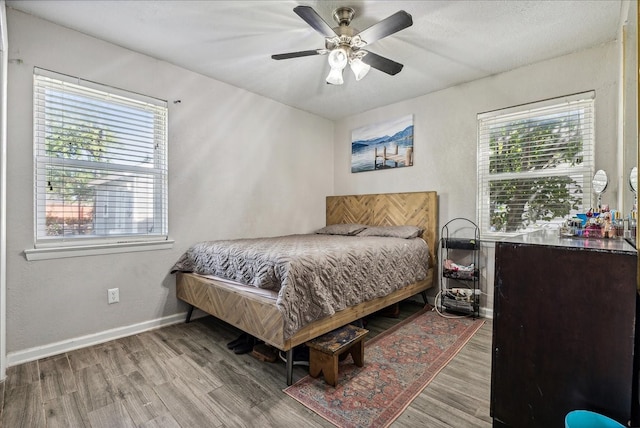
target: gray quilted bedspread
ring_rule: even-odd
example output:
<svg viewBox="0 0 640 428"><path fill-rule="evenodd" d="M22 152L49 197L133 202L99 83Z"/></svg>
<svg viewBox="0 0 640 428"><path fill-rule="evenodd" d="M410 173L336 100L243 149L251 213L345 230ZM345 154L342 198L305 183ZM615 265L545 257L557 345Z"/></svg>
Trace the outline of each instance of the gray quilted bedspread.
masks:
<svg viewBox="0 0 640 428"><path fill-rule="evenodd" d="M203 242L193 245L172 267L171 273L179 271L219 276L245 284L278 292L277 305L286 319L284 335L287 340L297 331L309 323L356 304L389 294L398 289L426 278L429 258L427 243L419 238L411 239L309 234L268 238L225 240Z"/></svg>

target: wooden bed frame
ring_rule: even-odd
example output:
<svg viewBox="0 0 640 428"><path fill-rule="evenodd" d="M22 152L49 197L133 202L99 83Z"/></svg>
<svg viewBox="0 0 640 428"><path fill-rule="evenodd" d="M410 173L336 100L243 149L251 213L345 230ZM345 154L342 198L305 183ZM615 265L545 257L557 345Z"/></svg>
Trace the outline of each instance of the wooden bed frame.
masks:
<svg viewBox="0 0 640 428"><path fill-rule="evenodd" d="M292 384L293 356L292 348L319 336L419 293L423 293L435 284L435 263L437 255L438 235L438 214L437 193L433 191L421 192L337 196L326 197L326 224L358 223L378 226L389 225L414 225L424 228L423 237L430 247L430 270L426 279L398 290L389 295L365 302L338 312L331 316L314 322L304 327L288 339L284 340L284 317L275 304L275 300L233 288L223 282L188 273L177 273L176 288L177 297L195 307L200 309L283 351L287 351L287 385Z"/></svg>

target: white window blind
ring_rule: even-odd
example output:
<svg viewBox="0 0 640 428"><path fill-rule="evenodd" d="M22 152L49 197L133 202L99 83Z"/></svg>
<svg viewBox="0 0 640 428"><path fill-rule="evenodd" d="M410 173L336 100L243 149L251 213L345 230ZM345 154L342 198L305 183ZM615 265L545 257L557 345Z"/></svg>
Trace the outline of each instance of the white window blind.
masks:
<svg viewBox="0 0 640 428"><path fill-rule="evenodd" d="M167 239L168 232L167 159L167 102L40 69L34 69L34 145L35 179L35 246L134 242L141 240L156 240Z"/></svg>
<svg viewBox="0 0 640 428"><path fill-rule="evenodd" d="M478 115L478 220L484 236L494 233L522 233L535 230L546 225L556 225L566 218L591 206L591 183L594 167L594 92L580 94Z"/></svg>

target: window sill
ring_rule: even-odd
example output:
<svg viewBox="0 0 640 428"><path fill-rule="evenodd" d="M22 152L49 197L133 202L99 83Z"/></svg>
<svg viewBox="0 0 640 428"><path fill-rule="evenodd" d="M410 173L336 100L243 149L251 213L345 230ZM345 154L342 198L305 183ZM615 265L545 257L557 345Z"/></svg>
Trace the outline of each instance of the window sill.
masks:
<svg viewBox="0 0 640 428"><path fill-rule="evenodd" d="M66 246L38 248L24 250L24 255L28 261L55 259L88 256L146 251L170 249L173 248L174 240L163 240L161 241L146 241L123 243L103 244L99 244L75 246Z"/></svg>
<svg viewBox="0 0 640 428"><path fill-rule="evenodd" d="M539 228L541 229L523 231L511 233L499 232L487 232L483 235L481 235L481 242L485 243L492 242L490 243L517 241L519 242L530 238L547 237L551 236L554 237L558 236L558 229L554 228Z"/></svg>

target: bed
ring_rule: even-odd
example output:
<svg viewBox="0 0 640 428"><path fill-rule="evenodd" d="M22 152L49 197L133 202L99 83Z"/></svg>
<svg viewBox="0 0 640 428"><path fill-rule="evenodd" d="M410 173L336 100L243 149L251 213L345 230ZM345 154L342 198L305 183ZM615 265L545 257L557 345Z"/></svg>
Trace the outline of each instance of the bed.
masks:
<svg viewBox="0 0 640 428"><path fill-rule="evenodd" d="M423 229L422 237L427 244L429 253L429 266L424 279L404 286L388 294L350 306L291 331L290 324L273 294L266 290L249 287L213 276L176 271L176 292L179 299L191 305L191 309L198 308L285 352L287 356L286 367L288 385L292 384L293 348L330 331L417 294L425 295L425 291L434 285L435 278L434 269L438 243L437 228L438 209L436 191L336 196L326 197L326 225L357 224L376 226L410 225Z"/></svg>

